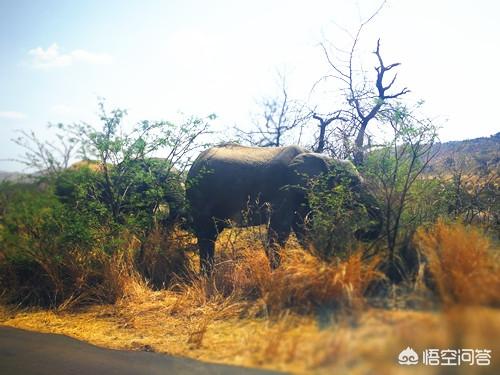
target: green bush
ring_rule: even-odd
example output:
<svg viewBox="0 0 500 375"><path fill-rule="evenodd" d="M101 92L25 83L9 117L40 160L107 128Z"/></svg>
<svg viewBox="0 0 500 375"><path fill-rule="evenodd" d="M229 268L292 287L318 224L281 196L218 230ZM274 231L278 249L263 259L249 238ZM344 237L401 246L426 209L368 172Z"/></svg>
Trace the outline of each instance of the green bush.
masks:
<svg viewBox="0 0 500 375"><path fill-rule="evenodd" d="M0 188L2 213L0 229L0 251L3 255L0 264L0 287L8 302L26 304L57 305L71 297L83 293L84 289L97 284L103 281L98 271L103 259L95 254L96 245L105 238L104 234L96 230L95 220L92 216L69 208L59 201L50 188L39 191L33 186L20 186L12 184L3 184Z"/></svg>
<svg viewBox="0 0 500 375"><path fill-rule="evenodd" d="M144 159L123 162L116 166L109 166L106 175L85 165L63 171L57 175L54 181L56 195L60 201L69 207L82 213L93 217L95 225L108 227L110 230L118 232L125 228L141 239L145 239L156 224L160 224L167 227L175 223L183 212L184 198L184 192L180 174L170 169L166 161L155 159Z"/></svg>
<svg viewBox="0 0 500 375"><path fill-rule="evenodd" d="M156 122L142 121L128 135L123 131L122 120L127 112L117 109L106 114L104 103L99 103L101 125L98 129L87 124L57 125L59 139L68 142L60 153L53 153L54 147L41 141L31 132L25 140L17 141L27 149L25 164L38 169L42 179L32 184L0 184L0 295L10 303L56 306L92 302L111 302L124 293L126 278L137 276L139 272L157 286L166 286L173 274L185 271L189 260L182 251L183 247L173 243L174 228L184 209L183 173L194 151L203 146L197 139L207 131L208 123L203 119L191 118L179 126L162 120ZM82 161L67 169L67 163L71 158L68 152L77 148ZM153 158L151 154L160 151L167 155L166 159ZM64 161L56 161L58 154L64 155Z"/></svg>
<svg viewBox="0 0 500 375"><path fill-rule="evenodd" d="M333 167L329 173L311 180L307 192L310 214L305 223L307 231L315 252L323 259L329 259L335 256L346 258L358 243L354 235L370 225L366 209L353 189L353 182L347 173L340 168Z"/></svg>

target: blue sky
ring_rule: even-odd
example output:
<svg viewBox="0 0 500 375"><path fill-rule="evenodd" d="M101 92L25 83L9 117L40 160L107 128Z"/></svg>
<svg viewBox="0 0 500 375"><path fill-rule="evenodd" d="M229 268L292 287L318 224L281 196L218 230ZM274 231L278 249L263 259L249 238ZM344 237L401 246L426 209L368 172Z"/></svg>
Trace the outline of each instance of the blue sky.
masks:
<svg viewBox="0 0 500 375"><path fill-rule="evenodd" d="M327 39L341 45L350 42L333 22L352 30L356 28L359 18L370 14L378 3L372 0L250 1L194 1L70 1L0 0L0 159L14 157L21 152L11 141L16 129L33 130L44 137L47 122L95 121L97 97L105 97L110 105L129 109L131 121L142 119L177 119L179 112L202 116L217 113L219 126L248 126L258 97L275 94L276 69L286 71L291 95L299 99L306 99L313 83L328 71L317 42ZM500 130L500 125L495 112L498 101L500 54L500 5L497 1L421 0L394 0L389 2L363 35L360 51L366 59L367 72L371 71L371 54L377 38L381 37L383 55L388 62L400 62L398 81L411 89L413 99L425 99L427 112L442 125L441 140L455 140L490 135ZM20 169L19 165L0 161L0 170ZM325 100L327 94L315 93L317 100Z"/></svg>

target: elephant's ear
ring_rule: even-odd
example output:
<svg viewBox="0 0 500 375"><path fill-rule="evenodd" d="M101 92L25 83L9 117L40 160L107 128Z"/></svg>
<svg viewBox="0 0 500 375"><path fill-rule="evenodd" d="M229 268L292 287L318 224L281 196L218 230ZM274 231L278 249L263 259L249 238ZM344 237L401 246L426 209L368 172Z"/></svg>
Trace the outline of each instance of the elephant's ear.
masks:
<svg viewBox="0 0 500 375"><path fill-rule="evenodd" d="M327 158L321 155L312 153L304 153L297 156L289 163L290 179L291 185L298 185L305 187L309 179L313 177L317 177L324 173L328 173L328 167L329 163Z"/></svg>

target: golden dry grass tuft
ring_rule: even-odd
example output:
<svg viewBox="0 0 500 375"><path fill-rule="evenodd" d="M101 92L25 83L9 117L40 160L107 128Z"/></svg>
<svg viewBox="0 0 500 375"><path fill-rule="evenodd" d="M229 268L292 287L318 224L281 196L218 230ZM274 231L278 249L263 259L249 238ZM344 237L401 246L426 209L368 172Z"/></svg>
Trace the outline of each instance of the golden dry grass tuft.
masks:
<svg viewBox="0 0 500 375"><path fill-rule="evenodd" d="M282 250L282 264L277 270L271 271L263 246L251 238L239 238L237 251L222 250L213 274L209 279L193 274L189 283L181 283L176 286L185 298L197 307L212 302L228 300L240 304L245 313L254 316L277 316L289 310L302 314L314 313L323 308L357 310L365 305L364 293L370 284L384 276L377 270L380 258L374 258L368 261L362 259L362 250L353 253L346 259L327 262L302 249L293 241Z"/></svg>
<svg viewBox="0 0 500 375"><path fill-rule="evenodd" d="M498 257L500 249L494 247L490 240L478 229L473 227L468 227L460 223L447 224L441 220L428 230L421 228L416 233L416 243L426 258L428 270L435 288L440 298L445 305L461 304L466 305L500 305L500 261Z"/></svg>

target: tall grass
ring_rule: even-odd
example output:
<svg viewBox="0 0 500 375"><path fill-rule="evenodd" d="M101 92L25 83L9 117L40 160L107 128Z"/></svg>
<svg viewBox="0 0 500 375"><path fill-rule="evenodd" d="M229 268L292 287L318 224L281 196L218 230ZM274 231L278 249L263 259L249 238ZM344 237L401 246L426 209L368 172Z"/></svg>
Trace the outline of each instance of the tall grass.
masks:
<svg viewBox="0 0 500 375"><path fill-rule="evenodd" d="M368 261L362 260L362 250L355 252L345 260L325 261L311 254L293 242L282 250L282 264L278 269L271 271L264 248L250 238L238 238L238 251L221 251L213 275L207 279L193 274L190 283L177 285L184 296L190 296L189 300L197 306L216 301L227 299L246 305L244 310L249 314L275 316L289 310L300 313L311 313L323 308L344 308L357 309L365 304L364 294L369 285L383 276L377 271L379 257Z"/></svg>
<svg viewBox="0 0 500 375"><path fill-rule="evenodd" d="M132 294L138 286L168 286L175 275L185 273L190 266L190 260L184 251L185 237L161 230L155 231L142 242L134 235L125 230L101 243L97 242L92 248L81 248L74 246L58 247L59 242L54 239L52 243L48 239L43 242L34 240L21 251L11 251L0 257L0 296L5 302L22 306L33 305L62 309L91 304L104 304L113 303ZM113 242L113 252L101 245L108 245Z"/></svg>
<svg viewBox="0 0 500 375"><path fill-rule="evenodd" d="M459 223L447 224L440 219L431 229L420 228L416 234L416 243L427 260L427 265L431 278L431 282L442 302L446 305L500 305L500 268L499 249L494 247L490 240L476 228Z"/></svg>
<svg viewBox="0 0 500 375"><path fill-rule="evenodd" d="M156 289L164 288L169 286L181 276L186 276L193 267L192 261L188 254L192 251L196 249L194 239L187 233L182 231L177 228L157 226L151 231L143 242L137 246L136 263L137 269L143 278L147 280L150 286Z"/></svg>
<svg viewBox="0 0 500 375"><path fill-rule="evenodd" d="M279 342L281 336L289 329L282 324L293 321L292 316L310 319L332 318L332 313L349 313L356 319L366 303L364 295L369 285L383 276L376 270L380 260L376 258L369 261L362 260L362 251L355 252L344 260L324 261L298 246L297 242L291 241L282 251L282 265L276 270L270 269L263 244L255 239L256 232L252 229L232 229L223 233L217 243L216 265L213 274L209 277L200 276L198 269L190 268L188 275L176 277L178 281L165 290L154 291L133 279L127 297L118 300L120 315L127 325L155 331L159 329L156 322L160 315L163 319L182 319L188 346L192 349L202 348L207 333L214 324L224 324L234 319L269 318L273 325L277 324L284 332L276 329L275 341ZM297 343L283 346L269 342L260 359L267 362L279 346L280 356L292 356ZM334 348L322 348L320 362L326 361L326 357Z"/></svg>

